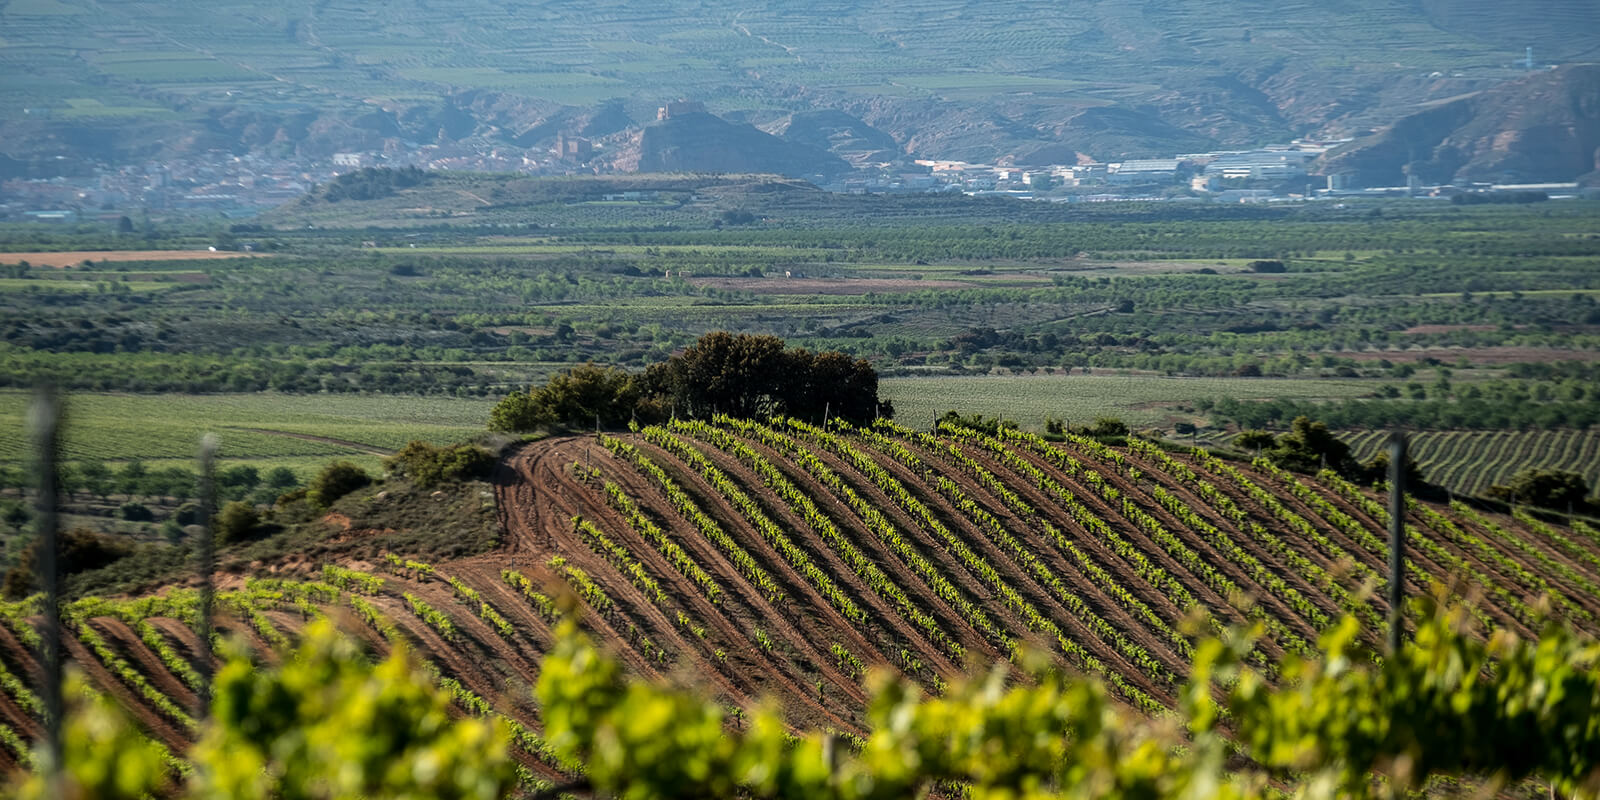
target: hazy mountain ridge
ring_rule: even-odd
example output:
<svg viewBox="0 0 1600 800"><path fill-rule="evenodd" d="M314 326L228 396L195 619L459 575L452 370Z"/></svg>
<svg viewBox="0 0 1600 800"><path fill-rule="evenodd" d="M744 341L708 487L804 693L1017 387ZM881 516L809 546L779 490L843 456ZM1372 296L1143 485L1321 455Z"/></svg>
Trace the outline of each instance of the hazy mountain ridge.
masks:
<svg viewBox="0 0 1600 800"><path fill-rule="evenodd" d="M464 142L548 151L558 135L586 137L605 147L630 147L659 104L682 97L786 137L792 114L839 112L861 122L801 120L792 139L859 163L898 155L997 162L1071 150L1104 160L1313 137L1362 136L1434 102L1513 80L1527 44L1540 64L1600 58L1600 19L1589 0L1529 0L1510 8L1483 0L1350 0L1329 4L1194 0L1151 5L1095 0L1050 3L1039 0L862 0L797 11L788 4L669 0L647 10L620 0L502 5L466 0L446 4L399 0L377 14L360 7L325 3L291 9L248 0L215 5L179 0L59 0L45 14L36 3L13 3L1 9L0 66L27 81L0 82L0 150L21 161L65 157L128 160L217 149L324 157L329 153Z"/></svg>

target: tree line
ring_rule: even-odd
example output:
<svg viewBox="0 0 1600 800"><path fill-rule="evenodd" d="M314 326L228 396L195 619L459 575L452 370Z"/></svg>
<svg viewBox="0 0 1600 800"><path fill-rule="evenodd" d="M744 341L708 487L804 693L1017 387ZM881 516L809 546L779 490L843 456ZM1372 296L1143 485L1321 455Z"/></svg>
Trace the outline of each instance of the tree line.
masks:
<svg viewBox="0 0 1600 800"><path fill-rule="evenodd" d="M1333 402L1280 399L1265 401L1240 400L1226 397L1198 404L1218 423L1230 422L1249 428L1284 427L1298 417L1313 416L1336 428L1383 428L1480 430L1588 428L1600 423L1600 399L1540 402L1525 398L1481 399L1357 399Z"/></svg>

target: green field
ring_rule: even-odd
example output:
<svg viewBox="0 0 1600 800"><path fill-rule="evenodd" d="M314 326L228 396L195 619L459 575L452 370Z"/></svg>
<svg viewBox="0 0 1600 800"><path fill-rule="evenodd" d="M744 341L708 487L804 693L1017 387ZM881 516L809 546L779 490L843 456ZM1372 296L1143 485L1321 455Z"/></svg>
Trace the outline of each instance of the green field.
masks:
<svg viewBox="0 0 1600 800"><path fill-rule="evenodd" d="M225 462L289 467L303 475L334 458L353 457L372 467L380 456L416 439L439 443L464 440L483 430L490 401L396 396L300 396L265 393L238 395L152 395L78 394L68 397L62 451L64 460L101 459L112 463L134 459L191 464L201 435L214 432L221 440L221 456ZM21 465L29 457L25 421L30 395L21 392L0 392L0 464Z"/></svg>
<svg viewBox="0 0 1600 800"><path fill-rule="evenodd" d="M1355 397L1368 390L1357 382L1308 379L1232 378L1172 378L1149 376L1125 376L1071 375L1067 376L1013 376L891 378L880 381L881 393L895 404L897 420L911 427L925 428L947 410L1004 417L1018 422L1025 430L1042 430L1046 416L1064 419L1071 424L1087 424L1102 416L1118 417L1132 427L1167 426L1175 420L1194 420L1194 415L1179 411L1176 406L1214 397L1329 399Z"/></svg>

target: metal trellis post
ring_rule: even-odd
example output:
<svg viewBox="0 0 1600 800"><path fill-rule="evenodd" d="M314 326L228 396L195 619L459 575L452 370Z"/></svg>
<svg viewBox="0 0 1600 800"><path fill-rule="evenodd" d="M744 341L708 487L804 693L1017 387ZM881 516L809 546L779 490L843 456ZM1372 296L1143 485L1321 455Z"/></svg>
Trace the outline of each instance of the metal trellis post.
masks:
<svg viewBox="0 0 1600 800"><path fill-rule="evenodd" d="M1390 581L1388 589L1389 612L1388 653L1392 656L1398 653L1401 646L1404 591L1405 508L1407 439L1404 433L1398 432L1391 435L1388 448L1390 493Z"/></svg>
<svg viewBox="0 0 1600 800"><path fill-rule="evenodd" d="M48 781L54 784L62 778L62 731L64 720L64 708L62 688L62 629L60 613L60 549L58 533L58 447L62 405L53 387L45 386L39 390L30 411L30 424L36 456L36 466L39 483L36 504L38 543L38 569L44 595L41 665L46 734L44 758Z"/></svg>
<svg viewBox="0 0 1600 800"><path fill-rule="evenodd" d="M198 665L200 683L196 693L196 719L204 719L208 716L212 693L213 664L211 654L212 623L211 618L214 601L214 587L213 578L215 555L214 551L215 543L212 521L215 501L215 462L219 447L218 438L207 433L201 440L198 456L200 471L198 487L199 524L201 529L196 549L196 566L200 587L199 607L196 624L197 643L201 650Z"/></svg>

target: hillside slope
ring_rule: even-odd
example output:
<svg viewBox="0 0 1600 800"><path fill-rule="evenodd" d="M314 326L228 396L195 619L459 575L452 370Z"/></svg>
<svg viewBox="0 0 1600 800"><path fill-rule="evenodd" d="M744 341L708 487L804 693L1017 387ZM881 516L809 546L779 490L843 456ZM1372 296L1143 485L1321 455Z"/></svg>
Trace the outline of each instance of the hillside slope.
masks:
<svg viewBox="0 0 1600 800"><path fill-rule="evenodd" d="M1478 181L1525 183L1563 181L1600 169L1600 64L1569 66L1538 73L1407 116L1376 135L1328 154L1320 168L1327 173L1349 173L1362 185L1401 185L1408 169L1427 183Z"/></svg>
<svg viewBox="0 0 1600 800"><path fill-rule="evenodd" d="M1057 445L1014 433L1002 440L955 428L931 435L892 428L831 434L793 421L769 426L727 420L714 424L680 422L630 435L556 437L520 447L495 476L505 537L496 552L445 563L356 562L287 580L229 580L218 610L220 628L266 654L313 616L332 613L380 652L389 636L409 641L468 713L494 712L516 721L528 780L560 780L537 740L538 711L528 700L563 592L579 597L583 625L642 676L692 676L722 703L739 708L775 696L796 725L862 733L862 668L878 664L900 670L934 693L952 675L1032 648L1102 680L1131 705L1153 711L1172 706L1190 661L1196 612L1211 615L1200 631L1253 620L1266 629L1254 660L1269 667L1286 653L1309 651L1319 631L1347 610L1375 624L1388 610L1372 589L1386 570L1382 505L1365 491L1328 476L1307 479L1196 455L1170 456L1147 444L1114 449L1086 439ZM1408 592L1423 595L1430 581L1456 578L1478 598L1481 621L1528 637L1538 633L1540 602L1582 630L1600 631L1600 542L1595 533L1417 503L1409 514ZM194 681L193 594L173 590L162 600L81 601L70 608L71 653L96 687L134 709L150 735L178 752L188 740ZM36 663L23 607L10 607L0 628L0 664L13 675L30 676ZM28 691L12 686L0 696L0 724L25 738L40 732ZM350 531L343 535L383 537L382 531ZM389 572L369 579L348 569Z"/></svg>

